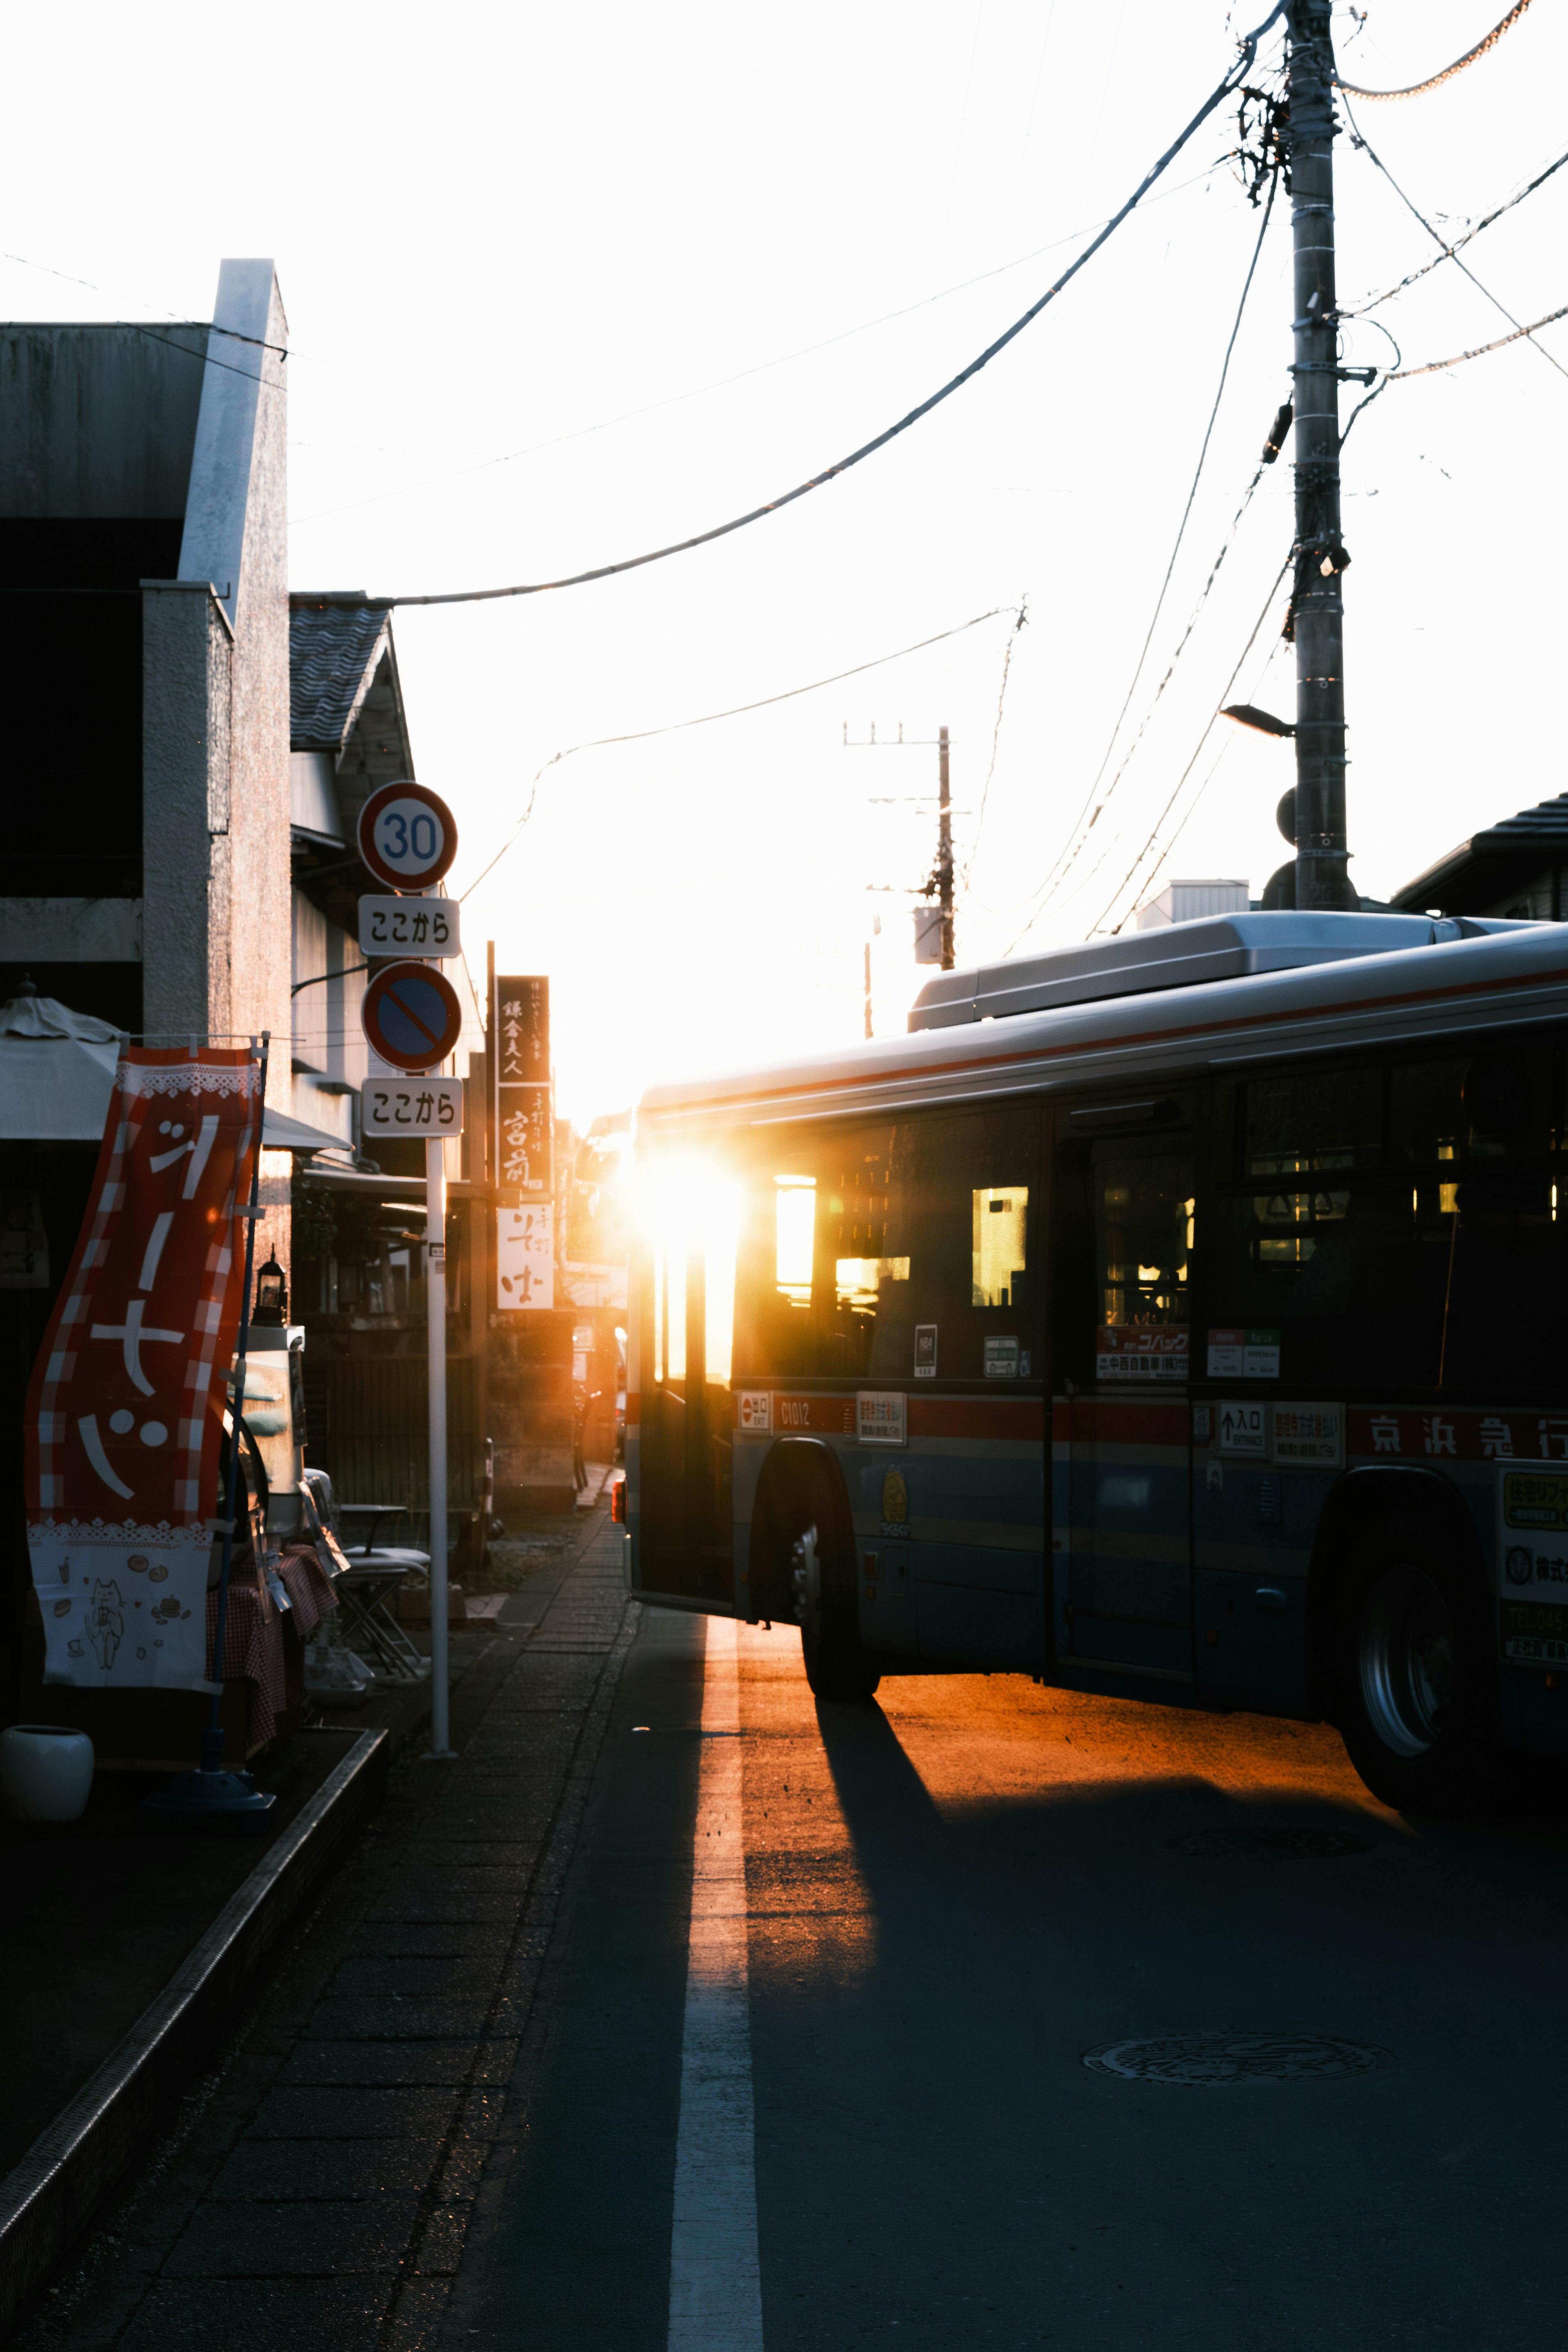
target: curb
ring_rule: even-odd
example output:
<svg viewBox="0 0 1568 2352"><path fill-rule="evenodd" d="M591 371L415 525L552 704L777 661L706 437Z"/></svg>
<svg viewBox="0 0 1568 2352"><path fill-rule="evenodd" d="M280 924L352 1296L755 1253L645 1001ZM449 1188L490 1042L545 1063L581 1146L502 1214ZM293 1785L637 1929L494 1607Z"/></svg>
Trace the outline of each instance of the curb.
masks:
<svg viewBox="0 0 1568 2352"><path fill-rule="evenodd" d="M0 2340L78 2236L235 2021L236 2009L386 1778L392 1743L386 1731L361 1732L343 1759L241 1885L170 1981L116 2049L0 2185Z"/></svg>

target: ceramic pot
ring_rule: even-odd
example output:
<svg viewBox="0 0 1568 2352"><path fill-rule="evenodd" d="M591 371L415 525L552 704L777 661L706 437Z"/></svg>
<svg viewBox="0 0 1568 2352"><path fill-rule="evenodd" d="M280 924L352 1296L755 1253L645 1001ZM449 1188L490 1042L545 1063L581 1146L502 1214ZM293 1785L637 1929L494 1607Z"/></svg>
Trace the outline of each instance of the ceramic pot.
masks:
<svg viewBox="0 0 1568 2352"><path fill-rule="evenodd" d="M80 1818L91 1790L95 1752L86 1732L65 1727L34 1724L11 1726L0 1733L0 1806L12 1821L65 1823Z"/></svg>

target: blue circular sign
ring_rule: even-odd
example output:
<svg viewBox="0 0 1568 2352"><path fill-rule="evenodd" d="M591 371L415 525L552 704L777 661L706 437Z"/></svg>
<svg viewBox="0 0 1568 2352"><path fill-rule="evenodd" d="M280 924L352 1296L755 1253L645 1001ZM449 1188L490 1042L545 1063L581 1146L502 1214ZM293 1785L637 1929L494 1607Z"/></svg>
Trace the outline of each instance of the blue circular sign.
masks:
<svg viewBox="0 0 1568 2352"><path fill-rule="evenodd" d="M377 1055L395 1068L410 1074L432 1071L456 1048L462 1028L461 1005L454 987L438 970L425 962L400 961L380 969L368 985L361 1011L365 1036Z"/></svg>

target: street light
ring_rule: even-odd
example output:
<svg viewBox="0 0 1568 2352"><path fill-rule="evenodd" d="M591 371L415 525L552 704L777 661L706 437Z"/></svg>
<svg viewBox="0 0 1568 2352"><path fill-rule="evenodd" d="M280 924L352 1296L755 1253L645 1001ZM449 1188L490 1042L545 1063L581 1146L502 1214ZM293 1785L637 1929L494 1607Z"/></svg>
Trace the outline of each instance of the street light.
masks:
<svg viewBox="0 0 1568 2352"><path fill-rule="evenodd" d="M255 1327L279 1328L287 1323L287 1285L283 1270L273 1255L268 1260L259 1270L257 1276L256 1301L251 1319Z"/></svg>
<svg viewBox="0 0 1568 2352"><path fill-rule="evenodd" d="M1220 714L1239 725L1274 738L1293 738L1297 731L1295 724L1287 722L1255 706L1242 704L1224 707Z"/></svg>

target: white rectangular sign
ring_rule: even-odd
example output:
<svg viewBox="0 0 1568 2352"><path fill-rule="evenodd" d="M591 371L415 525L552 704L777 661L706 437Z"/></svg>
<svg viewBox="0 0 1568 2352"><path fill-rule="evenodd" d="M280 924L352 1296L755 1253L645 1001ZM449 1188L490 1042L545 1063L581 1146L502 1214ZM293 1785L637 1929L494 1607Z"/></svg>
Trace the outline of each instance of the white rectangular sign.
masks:
<svg viewBox="0 0 1568 2352"><path fill-rule="evenodd" d="M906 1400L903 1392L857 1391L857 1433L860 1444L902 1446L907 1444Z"/></svg>
<svg viewBox="0 0 1568 2352"><path fill-rule="evenodd" d="M374 1076L367 1077L362 1091L362 1133L365 1136L437 1137L460 1134L463 1125L463 1081L455 1077L429 1076L415 1078Z"/></svg>
<svg viewBox="0 0 1568 2352"><path fill-rule="evenodd" d="M553 1211L552 1205L536 1203L499 1209L497 1230L498 1309L504 1311L553 1307Z"/></svg>
<svg viewBox="0 0 1568 2352"><path fill-rule="evenodd" d="M358 899L359 947L364 956L440 960L458 956L460 951L460 911L458 899L433 896L363 895Z"/></svg>

